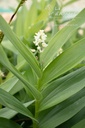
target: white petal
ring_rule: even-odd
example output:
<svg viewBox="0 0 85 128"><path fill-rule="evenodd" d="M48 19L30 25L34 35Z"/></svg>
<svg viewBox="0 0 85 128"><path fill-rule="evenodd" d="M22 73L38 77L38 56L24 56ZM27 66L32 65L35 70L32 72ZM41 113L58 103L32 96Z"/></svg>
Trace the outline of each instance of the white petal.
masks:
<svg viewBox="0 0 85 128"><path fill-rule="evenodd" d="M48 43L47 45L44 41L42 44L42 45L44 48L48 46Z"/></svg>

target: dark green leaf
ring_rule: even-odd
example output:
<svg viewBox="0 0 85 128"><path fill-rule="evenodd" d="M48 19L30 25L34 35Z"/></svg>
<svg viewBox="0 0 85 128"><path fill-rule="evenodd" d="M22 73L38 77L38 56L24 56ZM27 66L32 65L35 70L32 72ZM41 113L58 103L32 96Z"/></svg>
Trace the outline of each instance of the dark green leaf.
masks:
<svg viewBox="0 0 85 128"><path fill-rule="evenodd" d="M0 128L23 128L21 126L14 122L10 120L4 118L0 118Z"/></svg>

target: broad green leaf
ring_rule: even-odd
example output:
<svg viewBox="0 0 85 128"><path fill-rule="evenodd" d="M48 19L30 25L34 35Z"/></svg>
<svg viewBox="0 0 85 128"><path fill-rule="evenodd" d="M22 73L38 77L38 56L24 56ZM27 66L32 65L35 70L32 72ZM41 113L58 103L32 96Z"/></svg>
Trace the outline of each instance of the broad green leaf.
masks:
<svg viewBox="0 0 85 128"><path fill-rule="evenodd" d="M74 19L61 30L53 36L53 37L48 44L49 44L48 47L47 46L42 54L41 52L41 63L43 64L43 68L47 68L45 67L53 60L56 55L56 54L58 51L66 42L71 36L76 29L80 27L78 26L81 26L85 21L85 9L83 9Z"/></svg>
<svg viewBox="0 0 85 128"><path fill-rule="evenodd" d="M18 71L22 72L26 70L26 66L28 68L29 67L28 63L24 60L21 60L23 61L19 63L15 66ZM11 78L13 75L10 71L8 75L7 74L7 79Z"/></svg>
<svg viewBox="0 0 85 128"><path fill-rule="evenodd" d="M6 81L0 85L0 89L1 88L6 91L9 92L15 85L18 81L18 78L14 77L12 78L11 78Z"/></svg>
<svg viewBox="0 0 85 128"><path fill-rule="evenodd" d="M74 67L82 61L85 57L85 49L84 51L85 45L85 38L83 38L83 39L79 41L73 45L68 49L62 53L62 54L52 61L48 67L44 70L43 75L41 81L42 85L51 81L56 78L65 73Z"/></svg>
<svg viewBox="0 0 85 128"><path fill-rule="evenodd" d="M6 40L2 41L2 43L3 47L11 51L16 54L18 54L18 52L11 42L7 40Z"/></svg>
<svg viewBox="0 0 85 128"><path fill-rule="evenodd" d="M41 112L40 115L39 119L40 125L39 123L39 128L45 128L49 127L50 128L54 128L58 126L64 122L68 120L74 116L76 114L83 108L85 107L85 89L82 89L81 91L74 95L72 97L58 105L54 107L53 108L46 111Z"/></svg>
<svg viewBox="0 0 85 128"><path fill-rule="evenodd" d="M0 117L7 118L5 119L10 119L14 117L14 116L18 114L18 112L9 108L5 107L5 108L0 109ZM31 105L31 104L35 102L34 99L33 101L29 101L29 102L22 104L26 107L27 107Z"/></svg>
<svg viewBox="0 0 85 128"><path fill-rule="evenodd" d="M63 128L67 128L68 127L68 128L71 128L76 125L77 123L79 123L81 120L85 119L85 107L82 108L80 111L67 121L62 124L58 128L62 128L63 127ZM82 128L81 126L80 128ZM81 125L82 126L82 125ZM79 127L78 128L79 128Z"/></svg>
<svg viewBox="0 0 85 128"><path fill-rule="evenodd" d="M5 119L10 119L14 117L18 112L15 111L9 108L5 107L5 108L0 109L0 117L7 118Z"/></svg>
<svg viewBox="0 0 85 128"><path fill-rule="evenodd" d="M20 125L10 120L4 118L0 118L0 128L22 128Z"/></svg>
<svg viewBox="0 0 85 128"><path fill-rule="evenodd" d="M24 88L26 87L24 85L19 79L18 82L13 86L9 92L9 93L13 95L17 93ZM27 89L28 91L28 88Z"/></svg>
<svg viewBox="0 0 85 128"><path fill-rule="evenodd" d="M27 12L26 11L26 9L23 9L24 13L26 13L27 13L27 17L26 15L24 23L25 30L25 34L26 34L29 27L33 24L35 24L35 21L37 17L38 13L38 7L37 9L38 2L37 1L33 1L32 5L31 5L30 9L27 10ZM22 15L22 14L21 13L21 15Z"/></svg>
<svg viewBox="0 0 85 128"><path fill-rule="evenodd" d="M0 85L0 89L1 88L6 91L11 93L13 95L22 89L23 89L24 85L23 84L19 79L14 76L14 77L11 78L5 81L5 82Z"/></svg>
<svg viewBox="0 0 85 128"><path fill-rule="evenodd" d="M31 119L35 120L31 112L25 107L24 106L21 102L7 92L0 88L0 104L1 104L8 107L9 108L10 108L26 116L31 118Z"/></svg>
<svg viewBox="0 0 85 128"><path fill-rule="evenodd" d="M84 67L80 69L71 73L70 74L63 77L59 79L58 79L50 84L47 88L46 87L42 93L43 97L43 98L40 104L40 111L44 110L60 103L63 101L64 101L70 97L75 94L79 91L85 87L85 67Z"/></svg>
<svg viewBox="0 0 85 128"><path fill-rule="evenodd" d="M39 78L41 75L41 71L38 63L35 57L32 53L29 48L26 47L24 43L21 43L23 42L19 40L19 39L15 34L14 32L13 34L13 32L10 28L9 26L4 19L0 16L0 29L2 30L5 35L15 47L20 53L29 64L34 70L38 76Z"/></svg>
<svg viewBox="0 0 85 128"><path fill-rule="evenodd" d="M33 86L35 85L31 85L26 79L25 80L22 74L20 74L20 72L12 65L11 64L8 59L1 45L0 46L0 62L8 69L16 76L22 81L22 83L26 84L25 85L31 93L36 99L40 99L41 95L39 91Z"/></svg>
<svg viewBox="0 0 85 128"><path fill-rule="evenodd" d="M14 28L13 26L13 29L17 36L21 37L25 32L25 29L27 28L24 27L25 25L27 14L28 11L26 7L24 6L19 10L21 11L17 12L17 17L13 24ZM22 16L23 14L23 18ZM22 26L23 26L23 27L22 28Z"/></svg>
<svg viewBox="0 0 85 128"><path fill-rule="evenodd" d="M82 120L76 124L72 127L70 128L84 128L85 126L85 119Z"/></svg>

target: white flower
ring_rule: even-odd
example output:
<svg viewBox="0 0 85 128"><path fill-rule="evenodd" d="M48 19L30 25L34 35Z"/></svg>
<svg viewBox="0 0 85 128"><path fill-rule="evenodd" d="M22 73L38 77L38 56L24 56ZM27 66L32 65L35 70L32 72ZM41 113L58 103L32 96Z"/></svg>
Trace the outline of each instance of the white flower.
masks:
<svg viewBox="0 0 85 128"><path fill-rule="evenodd" d="M60 48L57 53L57 57L58 56L64 51L62 50L64 49Z"/></svg>
<svg viewBox="0 0 85 128"><path fill-rule="evenodd" d="M37 45L37 49L39 52L43 52L44 48L48 46L45 42L45 41L47 37L47 36L44 32L44 30L40 30L37 34L36 32L34 38L36 40L32 42L35 44L36 47Z"/></svg>
<svg viewBox="0 0 85 128"><path fill-rule="evenodd" d="M0 70L0 77L4 77L4 73Z"/></svg>
<svg viewBox="0 0 85 128"><path fill-rule="evenodd" d="M39 50L40 52L41 49L39 45L37 48L37 50Z"/></svg>
<svg viewBox="0 0 85 128"><path fill-rule="evenodd" d="M31 49L31 50L33 53L37 50L34 49Z"/></svg>
<svg viewBox="0 0 85 128"><path fill-rule="evenodd" d="M43 49L44 48L48 46L49 45L44 42L42 44Z"/></svg>

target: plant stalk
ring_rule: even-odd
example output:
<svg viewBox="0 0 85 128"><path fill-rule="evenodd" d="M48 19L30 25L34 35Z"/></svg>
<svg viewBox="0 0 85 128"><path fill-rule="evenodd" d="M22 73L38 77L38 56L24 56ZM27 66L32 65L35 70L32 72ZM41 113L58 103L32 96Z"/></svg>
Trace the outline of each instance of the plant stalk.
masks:
<svg viewBox="0 0 85 128"><path fill-rule="evenodd" d="M37 100L35 102L35 119L38 121L39 113L39 106L40 102L41 101ZM33 124L33 128L39 128L39 122L36 122L34 120ZM37 88L39 92L40 90L40 78L38 81L38 82L37 86L38 84Z"/></svg>
<svg viewBox="0 0 85 128"><path fill-rule="evenodd" d="M37 99L35 102L35 119L39 120L38 119L38 114L39 102ZM38 126L38 122L34 121L33 122L33 128L40 128Z"/></svg>

